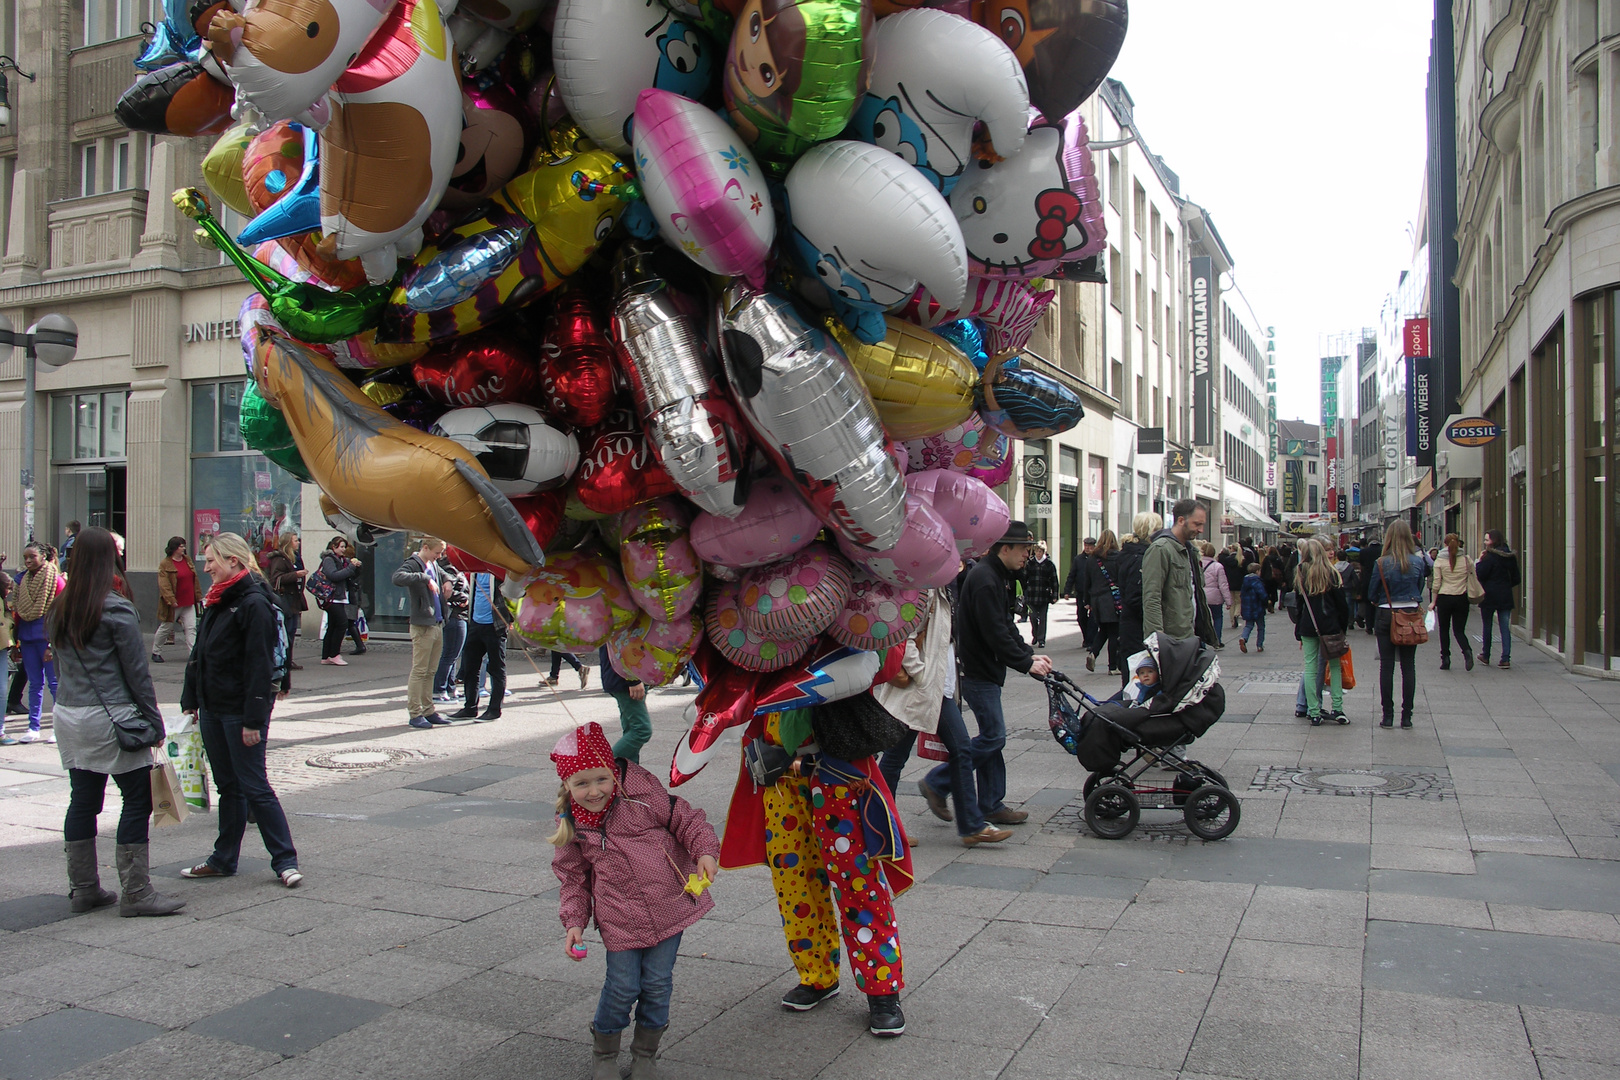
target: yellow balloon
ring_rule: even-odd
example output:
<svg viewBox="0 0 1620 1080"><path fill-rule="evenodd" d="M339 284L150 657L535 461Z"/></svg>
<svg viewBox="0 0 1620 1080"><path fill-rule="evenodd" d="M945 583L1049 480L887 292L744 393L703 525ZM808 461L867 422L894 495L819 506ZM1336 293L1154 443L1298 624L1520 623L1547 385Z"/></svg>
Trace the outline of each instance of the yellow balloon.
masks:
<svg viewBox="0 0 1620 1080"><path fill-rule="evenodd" d="M969 359L953 345L927 330L893 316L885 316L887 331L883 342L873 345L863 343L832 314L823 321L853 365L874 400L885 431L896 440L909 440L942 433L962 423L972 413L978 373Z"/></svg>
<svg viewBox="0 0 1620 1080"><path fill-rule="evenodd" d="M248 218L252 218L257 212L248 196L243 179L243 161L246 150L259 131L247 121L240 121L222 134L204 158L202 170L206 182L225 204Z"/></svg>

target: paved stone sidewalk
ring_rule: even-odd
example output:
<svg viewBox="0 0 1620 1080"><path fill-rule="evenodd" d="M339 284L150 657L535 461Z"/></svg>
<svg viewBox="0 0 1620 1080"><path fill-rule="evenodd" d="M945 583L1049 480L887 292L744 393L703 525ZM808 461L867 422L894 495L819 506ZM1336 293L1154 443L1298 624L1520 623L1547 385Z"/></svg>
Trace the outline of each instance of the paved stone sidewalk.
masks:
<svg viewBox="0 0 1620 1080"><path fill-rule="evenodd" d="M1032 812L1010 843L965 851L915 794L913 762L900 801L916 843L917 885L899 899L909 1033L886 1043L864 1034L864 1000L850 991L809 1015L786 1015L776 1001L794 983L766 873L759 868L722 875L715 913L686 934L661 1068L674 1077L1220 1078L1615 1077L1620 1068L1620 683L1574 678L1521 644L1512 670L1439 671L1435 648L1421 648L1416 730L1378 730L1373 639L1352 635L1362 686L1346 695L1352 726L1313 729L1294 717L1291 680L1301 663L1284 616L1273 616L1268 652L1222 654L1228 713L1198 744L1194 755L1223 771L1243 801L1242 824L1227 842L1199 843L1172 815L1148 813L1128 840L1102 842L1077 826L1082 772L1046 733L1043 688L1016 677L1007 690L1011 799ZM405 650L384 644L342 670L310 664L272 728L272 760L308 878L296 893L278 887L251 832L239 876L222 882L185 883L177 871L206 855L215 825L209 813L153 835L158 887L190 900L182 915L162 920L67 914L59 829L67 792L53 746L18 746L0 752L0 1077L109 1077L581 1078L588 1073L588 1023L602 978L601 943L579 965L564 958L546 840L556 788L545 753L560 730L587 719L616 723L614 703L594 689L541 692L525 659L513 657L517 694L500 723L418 732L404 725ZM644 760L663 772L693 692L669 688L652 696L656 736ZM735 774L731 750L681 791L720 824ZM1059 666L1106 693L1109 677L1085 674L1068 605L1054 610L1051 640ZM102 818L104 881L110 879L116 792ZM179 663L156 669L165 701L177 700Z"/></svg>

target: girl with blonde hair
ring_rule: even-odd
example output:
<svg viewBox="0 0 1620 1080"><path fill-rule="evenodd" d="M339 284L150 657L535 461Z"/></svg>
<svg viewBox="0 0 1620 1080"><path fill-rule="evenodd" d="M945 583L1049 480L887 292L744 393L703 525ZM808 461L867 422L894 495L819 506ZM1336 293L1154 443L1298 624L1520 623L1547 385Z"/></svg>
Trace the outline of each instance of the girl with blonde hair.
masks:
<svg viewBox="0 0 1620 1080"><path fill-rule="evenodd" d="M1304 651L1303 684L1311 726L1320 726L1323 721L1319 680L1325 664L1332 691L1332 720L1343 726L1350 722L1343 709L1341 656L1329 655L1322 642L1335 636L1342 638L1350 624L1350 614L1340 577L1325 546L1314 540L1303 540L1299 546L1301 561L1295 575L1294 586L1300 596L1300 615L1294 629Z"/></svg>

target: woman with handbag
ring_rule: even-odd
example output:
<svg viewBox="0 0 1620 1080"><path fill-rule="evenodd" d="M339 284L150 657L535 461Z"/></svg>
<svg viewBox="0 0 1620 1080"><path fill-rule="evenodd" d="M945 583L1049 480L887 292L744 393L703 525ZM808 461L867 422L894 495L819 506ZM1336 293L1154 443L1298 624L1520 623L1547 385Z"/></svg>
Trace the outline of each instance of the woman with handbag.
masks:
<svg viewBox="0 0 1620 1080"><path fill-rule="evenodd" d="M288 671L302 670L302 666L291 660L290 653L301 615L308 607L304 594L304 584L307 572L299 566L300 537L295 533L287 532L280 535L276 551L270 555L265 570L267 580L278 604L282 609L289 640Z"/></svg>
<svg viewBox="0 0 1620 1080"><path fill-rule="evenodd" d="M160 624L154 634L150 661L157 663L165 662L160 649L165 642L175 644L177 636L188 655L194 639L196 604L198 597L195 567L187 555L185 537L172 536L166 545L165 556L158 565L159 602L157 615Z"/></svg>
<svg viewBox="0 0 1620 1080"><path fill-rule="evenodd" d="M1083 567L1080 583L1081 596L1089 606L1097 625L1097 631L1085 662L1088 671L1094 671L1096 659L1106 646L1108 653L1108 671L1113 674L1123 663L1120 653L1122 600L1120 590L1118 541L1113 530L1103 530Z"/></svg>
<svg viewBox="0 0 1620 1080"><path fill-rule="evenodd" d="M1451 663L1450 641L1454 635L1468 672L1474 669L1474 659L1466 628L1471 604L1483 597L1484 591L1478 580L1473 560L1461 552L1462 544L1458 533L1448 533L1444 539L1445 551L1435 559L1432 581L1432 588L1441 656L1440 670L1449 670Z"/></svg>
<svg viewBox="0 0 1620 1080"><path fill-rule="evenodd" d="M1301 560L1294 582L1303 612L1295 627L1296 637L1301 643L1304 655L1303 683L1311 726L1320 726L1324 719L1319 682L1325 665L1331 690L1332 710L1330 717L1336 724L1347 725L1350 721L1343 709L1341 658L1348 649L1345 632L1350 623L1350 612L1340 577L1323 545L1313 540L1305 540L1300 545Z"/></svg>
<svg viewBox="0 0 1620 1080"><path fill-rule="evenodd" d="M1398 660L1401 667L1403 688L1401 726L1410 729L1416 685L1415 663L1416 645L1427 640L1422 599L1428 563L1416 547L1410 528L1404 521L1396 520L1387 528L1382 548L1383 554L1377 561L1368 584L1368 597L1375 613L1375 630L1379 647L1382 712L1381 727L1392 727L1394 716L1393 689L1394 669Z"/></svg>
<svg viewBox="0 0 1620 1080"><path fill-rule="evenodd" d="M302 881L286 815L266 774L266 739L277 690L271 676L277 642L276 604L250 547L239 534L217 533L205 551L205 569L213 582L206 596L195 648L186 669L180 707L195 716L219 795L217 840L209 859L180 872L187 879L234 876L250 807L275 871L283 885L292 889Z"/></svg>
<svg viewBox="0 0 1620 1080"><path fill-rule="evenodd" d="M168 916L186 903L157 894L149 882L149 823L152 812L150 747L161 743L165 731L151 679L137 612L114 588L116 549L112 535L102 528L83 529L75 544L72 577L52 610L50 639L57 655L58 692L53 716L59 755L70 779L70 801L63 825L72 911L84 912L120 901L120 916ZM118 785L123 805L116 836L115 858L122 898L100 887L96 830L109 774Z"/></svg>
<svg viewBox="0 0 1620 1080"><path fill-rule="evenodd" d="M357 575L361 565L359 560L346 556L346 541L342 536L333 538L322 555L318 572L331 591L329 596L320 603L327 616L326 629L323 638L320 662L325 665L346 666L347 662L341 656L341 646L349 627L351 591L357 596L359 590L351 585L351 580Z"/></svg>

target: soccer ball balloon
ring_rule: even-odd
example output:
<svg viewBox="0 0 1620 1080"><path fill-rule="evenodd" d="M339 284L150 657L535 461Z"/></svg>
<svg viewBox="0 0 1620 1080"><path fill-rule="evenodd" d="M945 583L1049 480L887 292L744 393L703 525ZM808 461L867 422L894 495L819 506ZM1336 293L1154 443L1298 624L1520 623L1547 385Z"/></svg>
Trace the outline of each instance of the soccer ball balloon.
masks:
<svg viewBox="0 0 1620 1080"><path fill-rule="evenodd" d="M561 429L534 407L511 403L498 403L487 406L455 409L440 416L431 433L455 440L474 454L500 492L511 497L558 488L567 482L579 464L580 450L576 435Z"/></svg>

